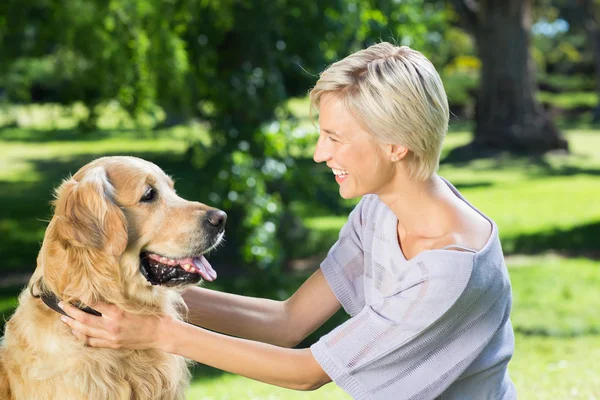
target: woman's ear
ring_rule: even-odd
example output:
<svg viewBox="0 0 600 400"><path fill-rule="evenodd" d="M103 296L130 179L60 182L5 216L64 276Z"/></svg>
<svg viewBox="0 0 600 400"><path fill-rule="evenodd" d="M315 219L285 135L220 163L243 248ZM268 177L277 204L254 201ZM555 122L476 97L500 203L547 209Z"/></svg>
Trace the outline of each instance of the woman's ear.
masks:
<svg viewBox="0 0 600 400"><path fill-rule="evenodd" d="M88 304L101 298L110 298L120 275L118 265L120 257L127 247L127 231L125 215L114 201L114 188L110 183L103 168L95 168L86 172L85 176L79 181L72 178L65 180L56 191L56 199L53 203L55 214L47 230L38 260L43 267L44 282L46 286L64 300L76 299Z"/></svg>
<svg viewBox="0 0 600 400"><path fill-rule="evenodd" d="M400 145L390 145L390 160L393 162L397 162L405 158L408 153L408 148L404 146Z"/></svg>

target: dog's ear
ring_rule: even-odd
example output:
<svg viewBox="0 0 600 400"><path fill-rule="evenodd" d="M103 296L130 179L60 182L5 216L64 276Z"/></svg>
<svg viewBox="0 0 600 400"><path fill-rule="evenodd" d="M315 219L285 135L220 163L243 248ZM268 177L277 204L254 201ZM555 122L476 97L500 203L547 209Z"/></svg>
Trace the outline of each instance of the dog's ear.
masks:
<svg viewBox="0 0 600 400"><path fill-rule="evenodd" d="M69 245L80 248L93 249L117 256L123 253L127 244L127 237L125 217L114 199L114 188L108 180L105 170L99 167L88 171L79 182L71 178L65 181L56 191L54 205L55 215L57 219L56 228L59 240L67 241Z"/></svg>
<svg viewBox="0 0 600 400"><path fill-rule="evenodd" d="M78 181L72 178L65 180L56 191L54 205L54 216L46 232L39 262L43 267L44 282L46 286L64 300L76 299L88 304L91 302L112 297L107 290L116 287L115 283L119 281L120 271L118 267L119 258L127 247L127 230L125 216L114 200L114 187L110 184L104 168L98 167L86 171L85 175Z"/></svg>

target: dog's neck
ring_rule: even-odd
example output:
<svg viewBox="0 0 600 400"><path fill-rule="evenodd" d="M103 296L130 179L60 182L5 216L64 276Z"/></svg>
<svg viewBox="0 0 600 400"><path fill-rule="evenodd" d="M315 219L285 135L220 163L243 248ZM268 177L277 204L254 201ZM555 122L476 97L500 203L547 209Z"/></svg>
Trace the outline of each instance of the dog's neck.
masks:
<svg viewBox="0 0 600 400"><path fill-rule="evenodd" d="M38 282L40 293L34 295L34 286L36 285L31 285L30 289L30 293L32 297L41 299L48 307L57 312L68 317L69 317L58 305L60 299L52 292L44 289L43 284L43 280L41 277ZM75 303L74 306L87 313L98 316L102 316L102 314L96 310L90 307L82 307L79 303Z"/></svg>

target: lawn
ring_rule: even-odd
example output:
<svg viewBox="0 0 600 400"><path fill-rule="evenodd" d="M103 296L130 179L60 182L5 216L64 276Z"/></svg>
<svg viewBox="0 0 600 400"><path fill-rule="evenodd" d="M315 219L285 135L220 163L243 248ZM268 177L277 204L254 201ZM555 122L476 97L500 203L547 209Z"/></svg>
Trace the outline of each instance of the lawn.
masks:
<svg viewBox="0 0 600 400"><path fill-rule="evenodd" d="M443 162L439 173L453 182L467 198L497 222L506 255L514 296L512 322L516 332L516 352L509 368L521 399L600 399L600 313L600 299L597 289L600 285L600 165L600 130L567 130L566 134L570 142L572 153L568 156L556 154L537 159L502 157L464 162ZM193 195L195 179L193 172L186 170L182 155L190 141L208 139L201 126L140 133L129 128L108 128L85 136L67 127L60 127L54 132L31 126L0 129L0 256L4 261L0 269L0 286L6 277L32 268L44 230L53 188L65 177L93 158L108 154L128 154L141 156L155 161L178 179L178 191ZM350 398L332 384L313 392L301 393L266 385L199 366L187 394L189 399L343 399ZM315 253L326 251L347 217L335 215L315 217L306 215L305 222L312 232L308 245ZM0 315L7 318L15 307L19 286L4 284L0 289ZM467 132L454 129L448 136L444 153L470 139Z"/></svg>

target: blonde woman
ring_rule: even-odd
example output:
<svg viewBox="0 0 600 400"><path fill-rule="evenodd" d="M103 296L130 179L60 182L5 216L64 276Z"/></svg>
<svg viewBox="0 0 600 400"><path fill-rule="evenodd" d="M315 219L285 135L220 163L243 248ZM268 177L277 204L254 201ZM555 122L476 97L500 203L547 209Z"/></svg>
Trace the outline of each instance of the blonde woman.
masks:
<svg viewBox="0 0 600 400"><path fill-rule="evenodd" d="M69 305L62 305L71 318L64 321L92 346L137 349L154 348L177 354L220 369L279 386L301 390L313 390L333 381L355 399L513 399L517 397L506 368L514 350L514 336L509 317L511 306L511 288L495 223L469 203L450 183L437 175L441 148L447 130L449 111L443 84L433 65L420 53L409 48L380 43L353 54L326 69L310 93L311 107L318 111L320 133L313 159L331 168L342 198L361 198L320 268L286 301L251 298L196 287L183 294L191 313L190 324L164 316L135 316L105 304L93 305L103 317L89 315ZM352 317L307 349L292 348L331 317L341 306Z"/></svg>

